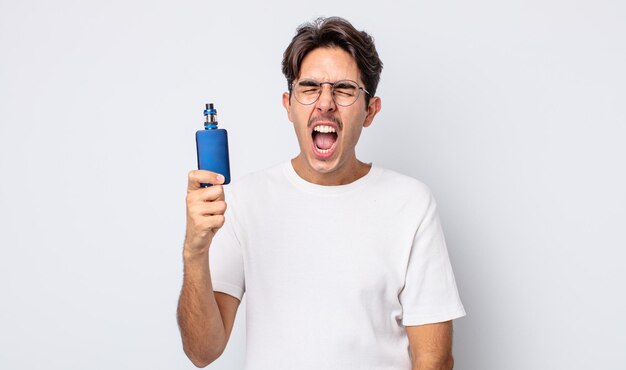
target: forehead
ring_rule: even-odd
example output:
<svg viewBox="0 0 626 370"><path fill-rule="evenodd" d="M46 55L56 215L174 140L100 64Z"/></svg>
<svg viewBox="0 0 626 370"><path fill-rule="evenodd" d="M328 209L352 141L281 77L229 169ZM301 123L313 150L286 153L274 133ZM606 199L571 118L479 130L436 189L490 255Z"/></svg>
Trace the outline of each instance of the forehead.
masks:
<svg viewBox="0 0 626 370"><path fill-rule="evenodd" d="M349 53L338 47L322 47L313 50L306 55L303 60L301 66L299 79L313 79L322 82L333 82L338 80L347 79L361 82L359 70L355 60Z"/></svg>

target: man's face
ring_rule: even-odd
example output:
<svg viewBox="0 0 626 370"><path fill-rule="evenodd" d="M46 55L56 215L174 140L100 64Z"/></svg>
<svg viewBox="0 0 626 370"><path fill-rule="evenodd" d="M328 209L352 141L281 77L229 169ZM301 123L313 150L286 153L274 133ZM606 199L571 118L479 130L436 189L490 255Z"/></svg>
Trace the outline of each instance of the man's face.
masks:
<svg viewBox="0 0 626 370"><path fill-rule="evenodd" d="M370 125L375 115L380 109L380 98L372 97L366 110L365 103L365 92L361 91L357 101L349 106L339 106L333 100L330 85L323 84L320 98L312 105L303 105L287 93L283 93L283 104L288 113L289 120L293 123L301 151L294 164L296 171L310 181L327 184L340 183L351 176L349 175L357 172L360 162L356 159L355 150L362 128ZM305 80L313 80L319 82L335 82L341 80L352 80L363 86L358 67L352 56L340 48L317 48L307 54L301 64L300 75L294 83Z"/></svg>

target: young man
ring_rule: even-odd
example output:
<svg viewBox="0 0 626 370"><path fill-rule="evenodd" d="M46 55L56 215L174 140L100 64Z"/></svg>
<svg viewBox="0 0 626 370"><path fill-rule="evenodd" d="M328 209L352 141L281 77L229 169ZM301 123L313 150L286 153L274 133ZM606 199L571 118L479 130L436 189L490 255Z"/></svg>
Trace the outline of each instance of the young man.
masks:
<svg viewBox="0 0 626 370"><path fill-rule="evenodd" d="M187 198L187 224L184 252L185 276L179 304L178 317L185 352L196 366L205 366L220 356L228 341L240 300L247 293L247 343L246 370L452 369L452 320L465 314L458 295L434 201L429 189L419 181L358 160L354 151L362 129L370 125L381 108L381 100L375 94L382 66L371 37L340 18L327 18L301 26L284 54L283 67L289 90L281 97L289 119L293 124L301 152L290 161L235 182L227 188L229 208L227 212L221 176L207 171L190 171ZM200 183L212 183L216 186L201 188Z"/></svg>

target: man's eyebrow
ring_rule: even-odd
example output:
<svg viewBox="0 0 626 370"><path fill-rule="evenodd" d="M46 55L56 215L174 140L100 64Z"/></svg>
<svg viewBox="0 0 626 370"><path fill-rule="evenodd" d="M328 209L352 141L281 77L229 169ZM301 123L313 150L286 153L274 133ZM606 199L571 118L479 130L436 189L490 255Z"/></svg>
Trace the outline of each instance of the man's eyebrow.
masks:
<svg viewBox="0 0 626 370"><path fill-rule="evenodd" d="M335 86L337 88L355 88L355 86L351 83L347 81L337 81L341 83L336 83Z"/></svg>
<svg viewBox="0 0 626 370"><path fill-rule="evenodd" d="M298 82L298 85L303 86L319 86L319 82L317 82L313 80L303 80Z"/></svg>

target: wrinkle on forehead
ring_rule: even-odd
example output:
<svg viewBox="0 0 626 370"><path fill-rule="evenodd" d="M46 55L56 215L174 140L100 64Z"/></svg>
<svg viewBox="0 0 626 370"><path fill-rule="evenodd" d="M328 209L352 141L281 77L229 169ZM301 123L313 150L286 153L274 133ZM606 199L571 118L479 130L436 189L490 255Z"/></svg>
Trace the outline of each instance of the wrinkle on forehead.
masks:
<svg viewBox="0 0 626 370"><path fill-rule="evenodd" d="M320 82L335 82L341 80L352 80L362 85L363 83L360 78L359 70L355 60L349 53L338 47L322 47L313 50L306 55L301 64L299 80L308 79Z"/></svg>

